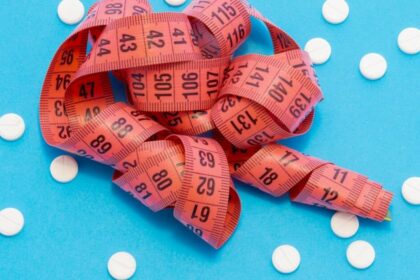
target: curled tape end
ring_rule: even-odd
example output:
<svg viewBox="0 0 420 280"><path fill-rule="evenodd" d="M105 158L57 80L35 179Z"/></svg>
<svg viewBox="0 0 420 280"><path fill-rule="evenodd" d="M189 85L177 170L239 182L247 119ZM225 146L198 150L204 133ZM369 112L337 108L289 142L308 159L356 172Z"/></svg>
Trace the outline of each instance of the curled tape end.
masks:
<svg viewBox="0 0 420 280"><path fill-rule="evenodd" d="M392 221L391 212L389 209L386 216L384 219L384 221L389 222L391 222Z"/></svg>

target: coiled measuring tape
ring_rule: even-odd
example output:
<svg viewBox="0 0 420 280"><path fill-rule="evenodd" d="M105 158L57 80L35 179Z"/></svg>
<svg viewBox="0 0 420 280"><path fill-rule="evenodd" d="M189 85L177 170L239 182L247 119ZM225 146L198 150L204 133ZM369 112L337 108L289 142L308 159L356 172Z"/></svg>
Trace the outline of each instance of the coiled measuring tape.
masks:
<svg viewBox="0 0 420 280"><path fill-rule="evenodd" d="M41 130L47 143L63 150L109 165L115 169L113 181L155 212L172 207L176 219L215 248L222 246L229 238L237 226L241 210L240 200L231 179L235 178L276 196L290 192L291 200L349 212L380 221L385 219L392 195L365 177L327 162L318 160L277 144L270 144L278 140L300 135L308 131L314 118L314 106L323 99L308 55L300 49L293 39L246 3L239 0L193 0L183 13L153 13L147 0L104 0L92 5L85 19L59 48L50 64L41 94L40 111ZM233 52L249 37L251 16L263 21L269 30L274 48L274 55L266 56L253 54L232 58ZM109 72L124 83L129 104L114 101ZM214 130L217 137L207 138L196 136Z"/></svg>

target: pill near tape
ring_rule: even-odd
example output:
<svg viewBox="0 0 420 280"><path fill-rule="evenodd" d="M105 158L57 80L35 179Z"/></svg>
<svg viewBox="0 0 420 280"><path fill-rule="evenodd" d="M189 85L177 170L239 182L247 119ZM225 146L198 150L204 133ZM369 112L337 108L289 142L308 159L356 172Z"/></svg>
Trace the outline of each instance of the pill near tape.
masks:
<svg viewBox="0 0 420 280"><path fill-rule="evenodd" d="M59 17L61 21L67 24L72 25L77 23L81 21L84 15L85 11L85 10L84 6L82 2L78 0L61 0L57 8L57 12Z"/></svg>
<svg viewBox="0 0 420 280"><path fill-rule="evenodd" d="M335 235L342 238L349 238L355 235L356 234L359 227L359 222L357 216L348 213L342 212L337 212L332 216L331 221L331 228Z"/></svg>
<svg viewBox="0 0 420 280"><path fill-rule="evenodd" d="M12 113L8 113L0 117L0 137L8 141L15 141L19 139L24 134L25 130L25 123L22 117L16 114Z"/></svg>
<svg viewBox="0 0 420 280"><path fill-rule="evenodd" d="M365 269L372 265L375 259L376 254L374 249L372 245L369 243L363 240L359 240L352 242L348 247L346 253L347 259L351 266L352 266L357 269Z"/></svg>
<svg viewBox="0 0 420 280"><path fill-rule="evenodd" d="M123 2L104 0L96 3L90 8L85 19L59 48L52 60L41 91L40 114L41 130L45 140L50 145L85 158L105 164L115 169L113 182L154 212L169 208L173 210L174 217L190 231L215 248L220 248L232 235L238 223L241 211L241 201L231 178L241 180L275 196L280 196L290 192L293 201L344 211L379 221L383 221L393 195L365 177L327 162L310 157L283 146L269 143L307 133L315 117L315 107L323 98L310 56L286 33L253 8L239 0L191 1L183 13L153 13L149 2L145 0L127 0ZM263 22L269 30L275 53L269 56L251 54L232 58L235 52L247 39L250 33L252 17ZM64 164L59 159L51 170L56 181L69 182L77 172L77 166L72 160ZM117 77L125 86L128 104L115 101L109 73ZM213 138L197 137L209 131ZM90 53L86 54L87 44L91 45Z"/></svg>
<svg viewBox="0 0 420 280"><path fill-rule="evenodd" d="M165 0L166 3L171 6L180 6L186 3L186 0Z"/></svg>
<svg viewBox="0 0 420 280"><path fill-rule="evenodd" d="M304 48L306 52L308 52L312 62L315 64L322 64L328 61L331 55L332 51L331 46L328 41L322 38L313 38L306 43L305 48Z"/></svg>
<svg viewBox="0 0 420 280"><path fill-rule="evenodd" d="M415 205L420 205L420 177L411 177L404 181L403 185L402 186L402 195L405 200L409 203Z"/></svg>
<svg viewBox="0 0 420 280"><path fill-rule="evenodd" d="M19 233L22 229L24 225L24 217L23 215L18 209L14 208L6 208L0 211L0 234L4 235L5 236L13 236Z"/></svg>
<svg viewBox="0 0 420 280"><path fill-rule="evenodd" d="M299 251L294 247L286 244L287 245L282 245L276 248L273 253L272 256L272 262L276 270L280 272L285 274L294 272L299 266L300 264L301 259Z"/></svg>
<svg viewBox="0 0 420 280"><path fill-rule="evenodd" d="M53 178L57 181L61 183L67 183L71 181L77 176L78 170L78 166L77 162L73 157L66 155L56 157L51 163L50 166L50 172Z"/></svg>

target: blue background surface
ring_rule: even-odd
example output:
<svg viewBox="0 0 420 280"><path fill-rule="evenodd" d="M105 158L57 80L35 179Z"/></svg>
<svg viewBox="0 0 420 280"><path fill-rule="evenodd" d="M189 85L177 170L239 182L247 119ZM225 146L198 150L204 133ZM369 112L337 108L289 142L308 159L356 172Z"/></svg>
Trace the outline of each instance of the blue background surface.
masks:
<svg viewBox="0 0 420 280"><path fill-rule="evenodd" d="M1 39L0 44L0 115L13 111L24 117L28 128L23 138L13 143L0 140L0 208L17 207L25 214L26 225L20 235L12 238L0 237L0 279L109 279L105 263L115 251L127 250L137 258L138 268L134 279L318 279L418 279L420 272L420 209L404 202L400 193L401 184L407 177L420 176L420 54L411 57L399 51L396 42L399 31L408 26L420 27L420 0L392 0L348 1L351 7L349 19L338 27L326 23L321 16L322 0L301 0L251 1L261 12L287 31L303 46L309 38L321 36L331 43L333 51L330 61L316 68L326 99L319 105L312 130L305 136L283 142L301 151L325 159L367 175L395 193L392 209L393 222L381 224L363 220L356 236L347 240L336 238L329 225L332 212L291 203L287 198L275 199L243 185L237 183L243 206L242 216L237 231L222 250L216 251L194 236L172 217L171 210L154 214L111 183L112 169L78 158L80 173L73 182L62 186L50 177L49 166L51 160L62 152L47 146L41 137L38 121L39 94L49 62L58 46L74 28L61 23L56 14L57 1L22 0L18 1L6 0L0 6ZM358 271L349 266L344 255L348 244L357 239L367 240L376 248L376 262L368 270ZM290 276L281 275L271 265L272 250L282 243L291 243L299 249L302 259L300 268ZM383 79L375 82L367 81L358 72L358 62L364 54L372 51L382 53L388 61L389 71ZM270 42L262 24L254 22L252 37L239 53L271 53ZM175 11L161 0L151 0L156 11ZM87 9L94 0L83 0Z"/></svg>

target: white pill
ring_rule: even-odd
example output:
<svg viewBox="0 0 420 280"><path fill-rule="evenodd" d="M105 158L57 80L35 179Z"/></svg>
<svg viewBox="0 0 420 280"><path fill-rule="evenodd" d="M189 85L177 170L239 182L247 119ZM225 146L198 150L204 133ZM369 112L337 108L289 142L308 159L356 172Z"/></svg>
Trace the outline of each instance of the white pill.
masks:
<svg viewBox="0 0 420 280"><path fill-rule="evenodd" d="M402 194L404 199L409 203L415 205L420 205L420 177L411 177L406 180L403 184L402 189Z"/></svg>
<svg viewBox="0 0 420 280"><path fill-rule="evenodd" d="M24 218L22 214L18 209L12 208L7 208L0 211L0 233L6 236L13 236L19 233L22 229L24 225Z"/></svg>
<svg viewBox="0 0 420 280"><path fill-rule="evenodd" d="M85 10L84 6L82 2L78 0L62 0L59 4L57 10L58 15L61 21L62 21L67 24L72 25L77 23L81 21L84 15L85 11Z"/></svg>
<svg viewBox="0 0 420 280"><path fill-rule="evenodd" d="M313 38L307 42L304 49L309 55L311 59L314 64L322 64L326 62L330 58L332 50L330 45L329 42L322 38Z"/></svg>
<svg viewBox="0 0 420 280"><path fill-rule="evenodd" d="M25 123L21 116L18 115L13 113L9 113L0 117L0 137L8 141L14 141L20 138L23 134L25 130Z"/></svg>
<svg viewBox="0 0 420 280"><path fill-rule="evenodd" d="M349 6L345 0L328 0L324 2L322 9L322 14L325 20L330 23L333 24L338 24L344 22L347 18L349 14Z"/></svg>
<svg viewBox="0 0 420 280"><path fill-rule="evenodd" d="M51 163L50 168L51 176L57 181L62 183L66 183L72 181L76 176L78 172L78 166L77 162L73 157L66 155L56 157Z"/></svg>
<svg viewBox="0 0 420 280"><path fill-rule="evenodd" d="M272 255L272 262L274 266L279 272L286 273L290 273L294 271L299 267L301 259L300 255L297 249L294 247L290 245L281 245L275 249Z"/></svg>
<svg viewBox="0 0 420 280"><path fill-rule="evenodd" d="M362 240L358 240L353 242L348 246L346 254L348 262L354 267L358 269L364 269L369 267L374 262L375 258L375 251L373 247L370 243L367 242Z"/></svg>
<svg viewBox="0 0 420 280"><path fill-rule="evenodd" d="M359 65L359 69L362 75L366 78L370 80L376 80L382 78L385 74L387 70L387 62L383 56L379 54L375 53L369 53L362 57L362 58Z"/></svg>
<svg viewBox="0 0 420 280"><path fill-rule="evenodd" d="M331 228L334 233L339 237L344 238L349 238L355 235L359 227L359 222L357 216L356 216L352 214L341 212L337 212L332 216L331 221Z"/></svg>
<svg viewBox="0 0 420 280"><path fill-rule="evenodd" d="M401 51L408 54L415 54L419 52L420 52L420 29L419 29L412 27L411 27L403 29L399 34L398 39L398 45Z"/></svg>
<svg viewBox="0 0 420 280"><path fill-rule="evenodd" d="M166 3L171 6L178 6L182 5L187 1L185 0L165 0Z"/></svg>
<svg viewBox="0 0 420 280"><path fill-rule="evenodd" d="M111 257L108 262L108 271L109 273L114 279L123 280L131 278L134 274L136 270L136 261L134 257L129 253L125 252L118 252L111 256Z"/></svg>

